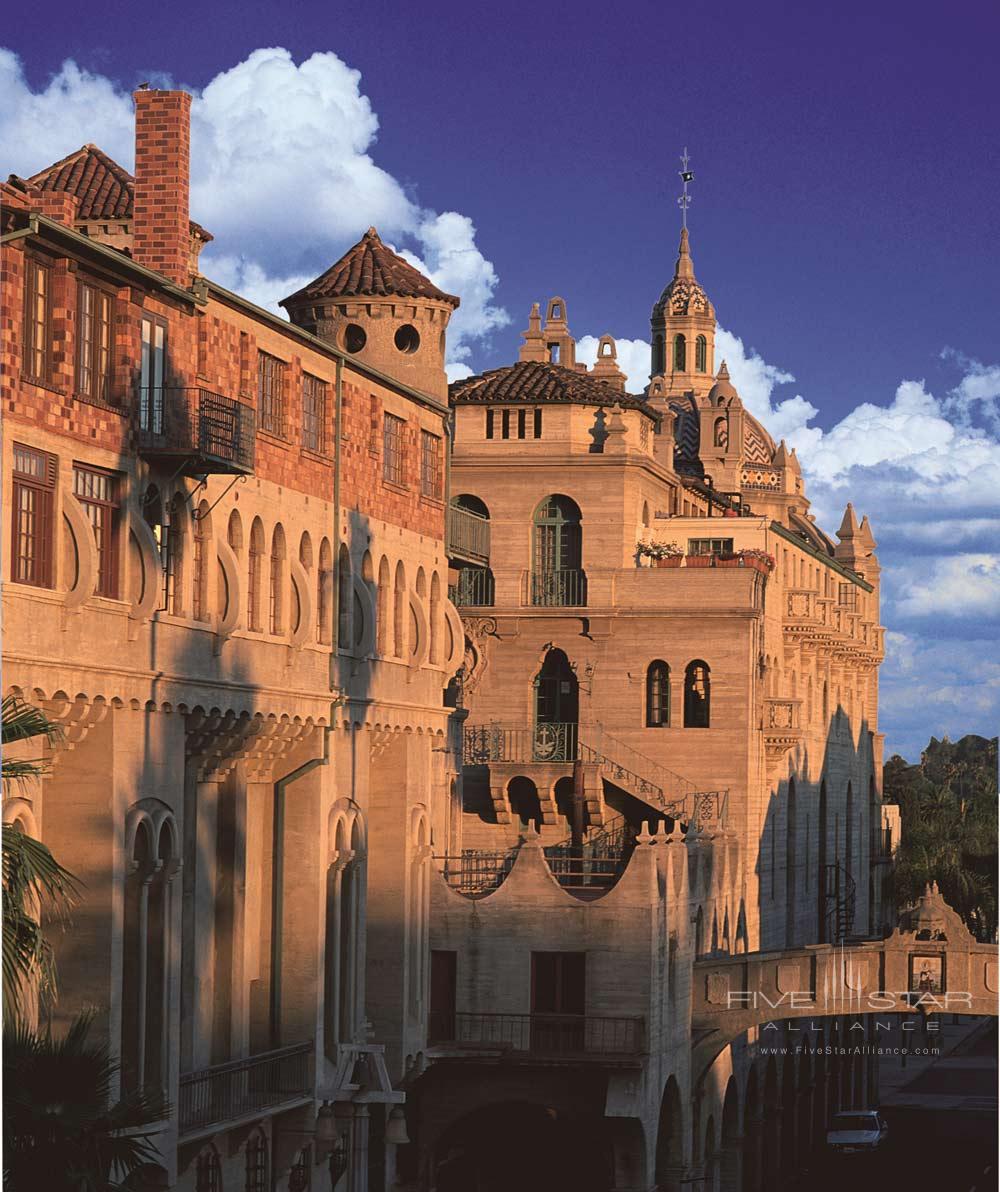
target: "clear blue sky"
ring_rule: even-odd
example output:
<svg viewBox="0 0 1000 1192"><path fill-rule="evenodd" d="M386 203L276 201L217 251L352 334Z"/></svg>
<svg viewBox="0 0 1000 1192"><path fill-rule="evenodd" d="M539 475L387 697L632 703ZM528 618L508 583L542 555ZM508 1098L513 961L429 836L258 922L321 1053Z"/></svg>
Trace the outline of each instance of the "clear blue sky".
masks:
<svg viewBox="0 0 1000 1192"><path fill-rule="evenodd" d="M329 48L363 73L362 84L381 120L377 161L437 210L458 209L476 221L479 243L502 279L496 297L515 319L477 364L510 360L530 301L557 289L567 297L574 328L636 338L648 334L648 313L672 265L676 238L676 154L687 143L697 175L691 222L698 271L715 299L721 321L798 378L828 426L867 393L890 394L903 375L935 377L942 346L987 359L997 346L999 217L995 155L1000 116L995 55L1000 25L995 5L738 3L503 4L491 7L446 1L434 5L223 2L22 7L4 40L23 57L30 82L39 87L67 56L129 86L158 69L197 87L262 45L283 44L299 59Z"/></svg>

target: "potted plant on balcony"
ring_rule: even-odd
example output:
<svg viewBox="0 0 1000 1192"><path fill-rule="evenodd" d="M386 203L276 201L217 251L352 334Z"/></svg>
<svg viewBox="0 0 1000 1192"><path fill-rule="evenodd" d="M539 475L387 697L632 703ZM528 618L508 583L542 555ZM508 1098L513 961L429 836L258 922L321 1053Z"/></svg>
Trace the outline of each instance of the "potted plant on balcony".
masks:
<svg viewBox="0 0 1000 1192"><path fill-rule="evenodd" d="M716 565L717 556L713 553L693 554L688 553L686 557L685 567L698 567L703 568L712 567Z"/></svg>
<svg viewBox="0 0 1000 1192"><path fill-rule="evenodd" d="M639 542L637 546L637 553L640 557L649 558L652 566L661 567L680 567L683 557L683 550L675 543L668 543L655 541Z"/></svg>
<svg viewBox="0 0 1000 1192"><path fill-rule="evenodd" d="M716 556L716 565L720 567L735 567L744 566L744 562L742 558L742 552L727 552L721 553Z"/></svg>
<svg viewBox="0 0 1000 1192"><path fill-rule="evenodd" d="M736 552L739 560L739 565L752 567L766 575L773 571L776 565L775 559L770 553L758 548L746 548Z"/></svg>

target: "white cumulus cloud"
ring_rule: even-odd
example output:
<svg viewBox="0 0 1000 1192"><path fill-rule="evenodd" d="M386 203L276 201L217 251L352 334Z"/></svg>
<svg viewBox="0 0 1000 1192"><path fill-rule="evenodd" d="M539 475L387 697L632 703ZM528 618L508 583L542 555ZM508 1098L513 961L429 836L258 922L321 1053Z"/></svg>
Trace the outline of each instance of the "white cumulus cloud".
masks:
<svg viewBox="0 0 1000 1192"><path fill-rule="evenodd" d="M380 122L361 86L361 75L332 52L318 52L297 64L286 49L275 47L254 50L245 60L217 75L201 92L192 89L192 215L217 237L202 257L205 273L271 310L279 300L324 270L373 224L388 243L411 248L437 285L463 299L449 335L449 350L454 362L466 359L472 343L507 323L508 315L493 301L498 280L494 267L477 246L472 221L457 212L438 213L425 208L372 155ZM91 141L124 166L133 169L132 97L116 83L67 61L41 90L31 90L16 54L0 48L0 153L8 170L27 175Z"/></svg>
<svg viewBox="0 0 1000 1192"><path fill-rule="evenodd" d="M618 365L626 375L626 388L629 393L642 394L649 382L651 355L650 345L647 341L619 338L615 340ZM576 341L576 361L589 367L596 363L599 337L587 334Z"/></svg>

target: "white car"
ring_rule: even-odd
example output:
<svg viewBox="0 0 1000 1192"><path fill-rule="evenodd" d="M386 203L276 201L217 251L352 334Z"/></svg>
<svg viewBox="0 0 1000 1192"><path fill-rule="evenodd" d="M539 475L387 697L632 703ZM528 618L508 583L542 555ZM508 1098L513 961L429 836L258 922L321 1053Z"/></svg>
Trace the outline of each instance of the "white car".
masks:
<svg viewBox="0 0 1000 1192"><path fill-rule="evenodd" d="M888 1127L879 1112L866 1110L842 1111L833 1117L827 1133L827 1146L840 1153L867 1152L874 1151L883 1143L888 1133Z"/></svg>

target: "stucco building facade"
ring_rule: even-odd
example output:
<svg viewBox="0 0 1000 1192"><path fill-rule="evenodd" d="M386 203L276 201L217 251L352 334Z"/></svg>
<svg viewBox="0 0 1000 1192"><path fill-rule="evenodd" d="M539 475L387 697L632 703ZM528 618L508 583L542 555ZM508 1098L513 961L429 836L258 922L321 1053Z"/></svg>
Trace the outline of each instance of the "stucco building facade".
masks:
<svg viewBox="0 0 1000 1192"><path fill-rule="evenodd" d="M683 236L674 275L653 310L651 376L646 393L629 395L609 336L590 371L578 363L562 297L532 311L518 363L447 387L444 364L448 320L458 303L369 233L315 281L284 300L287 321L214 284L198 267L208 233L189 212L189 96L137 91L135 177L92 145L3 188L4 690L43 708L62 729L39 784L5 792L4 820L42 839L86 887L71 930L55 938L61 996L39 1011L58 1031L86 1006L96 1008L94 1031L121 1059L120 1088L155 1086L173 1105L155 1135L161 1161L131 1179L135 1189L503 1188L517 1137L536 1154L517 1187L774 1188L830 1105L864 1099L864 1065L777 1065L745 1036L701 1072L691 1067L691 965L695 957L840 939L884 926L883 880L893 827L880 801L878 564L871 529L848 508L835 543L813 522L796 456L747 413L714 351L715 314Z"/></svg>

